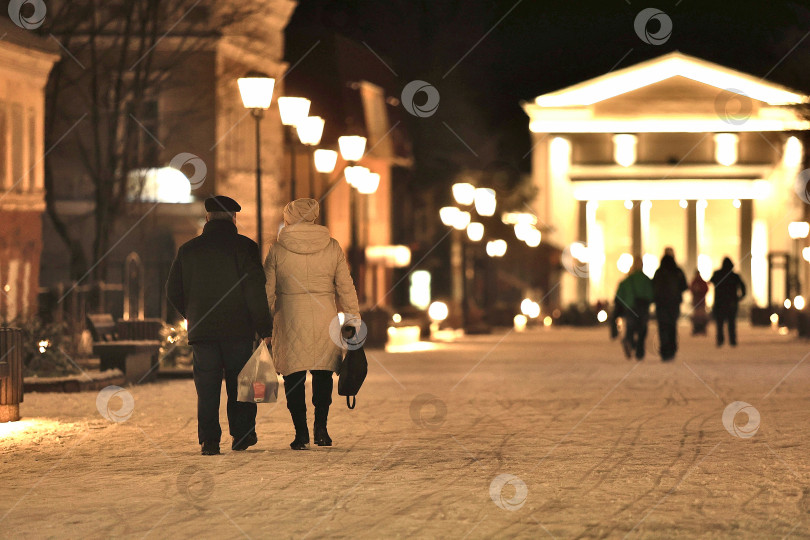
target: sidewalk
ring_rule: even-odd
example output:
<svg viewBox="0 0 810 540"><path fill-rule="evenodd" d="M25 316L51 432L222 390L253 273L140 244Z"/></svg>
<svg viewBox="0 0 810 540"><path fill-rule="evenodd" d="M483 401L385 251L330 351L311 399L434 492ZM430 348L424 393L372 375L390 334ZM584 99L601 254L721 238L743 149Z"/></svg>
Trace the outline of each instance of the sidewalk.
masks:
<svg viewBox="0 0 810 540"><path fill-rule="evenodd" d="M282 395L278 404L259 406L258 445L243 453L230 452L230 438L223 437L223 456L201 457L196 443L195 396L192 380L165 381L127 389L133 400L130 412L125 395L109 399L106 420L97 409L98 393L26 394L21 424L0 425L0 537L113 537L382 538L600 537L661 538L798 538L810 535L810 463L810 368L808 343L764 329L740 328L740 347L715 349L712 337L692 338L682 326L679 354L674 363L661 363L655 354L652 326L647 360L627 361L604 326L594 329L555 328L472 337L425 352L391 354L369 351L370 374L352 412L336 394L329 423L335 447L291 452L292 428ZM750 403L751 423L742 412L725 428L723 411L735 401Z"/></svg>

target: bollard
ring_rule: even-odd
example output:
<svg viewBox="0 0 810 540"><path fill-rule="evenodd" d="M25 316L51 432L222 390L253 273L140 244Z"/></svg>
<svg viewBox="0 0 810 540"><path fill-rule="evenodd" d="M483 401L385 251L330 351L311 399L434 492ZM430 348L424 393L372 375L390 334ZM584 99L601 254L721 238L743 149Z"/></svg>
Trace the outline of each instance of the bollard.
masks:
<svg viewBox="0 0 810 540"><path fill-rule="evenodd" d="M0 423L5 422L16 421L20 419L19 405L23 400L23 368L22 361L23 357L22 336L21 330L16 328L0 328Z"/></svg>

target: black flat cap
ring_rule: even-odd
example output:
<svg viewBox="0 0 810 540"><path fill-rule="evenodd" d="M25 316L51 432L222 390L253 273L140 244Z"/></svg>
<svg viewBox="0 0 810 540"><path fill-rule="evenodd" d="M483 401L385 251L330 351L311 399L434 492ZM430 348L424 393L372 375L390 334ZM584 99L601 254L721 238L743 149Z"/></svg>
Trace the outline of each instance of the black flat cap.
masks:
<svg viewBox="0 0 810 540"><path fill-rule="evenodd" d="M208 212L228 212L235 213L241 211L241 206L234 200L230 197L220 195L205 199L205 210Z"/></svg>

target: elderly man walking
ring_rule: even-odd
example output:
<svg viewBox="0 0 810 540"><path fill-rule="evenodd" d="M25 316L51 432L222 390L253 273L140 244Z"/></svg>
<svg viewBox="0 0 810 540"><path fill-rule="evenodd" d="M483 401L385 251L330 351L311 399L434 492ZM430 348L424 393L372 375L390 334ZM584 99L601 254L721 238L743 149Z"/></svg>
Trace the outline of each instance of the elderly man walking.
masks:
<svg viewBox="0 0 810 540"><path fill-rule="evenodd" d="M265 293L265 277L256 243L237 232L236 215L242 207L230 197L217 196L205 200L206 222L202 234L181 246L171 268L166 288L169 301L188 322L189 341L193 350L193 373L197 395L198 436L203 455L218 455L222 430L219 421L221 385L224 373L227 396L227 414L233 450L245 450L258 442L255 430L256 404L237 401L237 377L253 352L253 343L257 334L269 344L272 331L272 321Z"/></svg>

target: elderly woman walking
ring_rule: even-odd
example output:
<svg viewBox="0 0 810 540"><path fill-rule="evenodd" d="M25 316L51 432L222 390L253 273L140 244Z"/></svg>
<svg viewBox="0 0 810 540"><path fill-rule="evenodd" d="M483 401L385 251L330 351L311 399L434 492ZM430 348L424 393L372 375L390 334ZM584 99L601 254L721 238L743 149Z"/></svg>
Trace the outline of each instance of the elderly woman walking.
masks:
<svg viewBox="0 0 810 540"><path fill-rule="evenodd" d="M319 203L313 199L298 199L286 205L283 213L285 225L278 235L278 240L271 248L264 264L268 302L274 317L272 351L276 368L283 377L287 404L295 429L295 438L290 445L293 450L305 450L310 440L306 414L305 383L307 369L312 373L312 402L315 408L314 429L314 443L320 446L332 446L332 441L327 430L327 421L333 386L332 373L338 371L342 355L340 338L329 335L339 335L335 296L345 314L345 325L360 327L359 307L356 292L342 248L325 227L314 223L319 214Z"/></svg>

